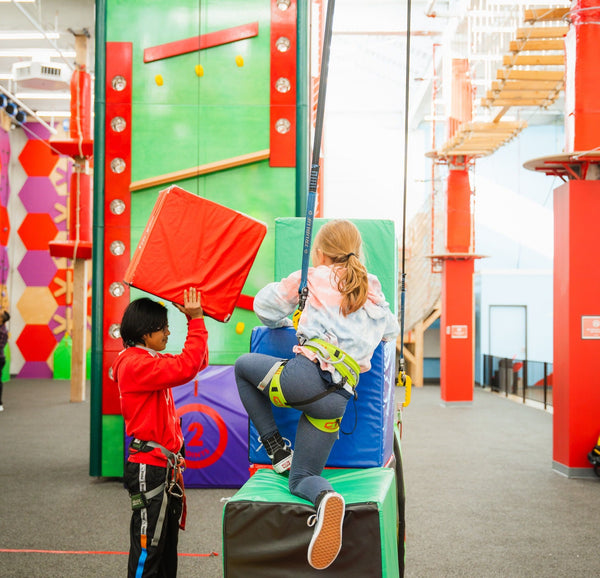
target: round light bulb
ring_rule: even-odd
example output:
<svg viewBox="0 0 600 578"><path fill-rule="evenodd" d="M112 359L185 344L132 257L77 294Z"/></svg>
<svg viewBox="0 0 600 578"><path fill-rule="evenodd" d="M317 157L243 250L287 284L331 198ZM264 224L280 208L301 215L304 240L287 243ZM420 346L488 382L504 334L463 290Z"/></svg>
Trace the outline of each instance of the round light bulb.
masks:
<svg viewBox="0 0 600 578"><path fill-rule="evenodd" d="M116 240L118 241L113 241L110 246L110 251L113 255L118 256L120 256L124 254L125 250L125 246L123 242Z"/></svg>
<svg viewBox="0 0 600 578"><path fill-rule="evenodd" d="M275 43L276 49L280 52L287 52L290 48L291 44L290 40L286 37L281 36L277 39Z"/></svg>
<svg viewBox="0 0 600 578"><path fill-rule="evenodd" d="M126 169L126 165L125 161L121 158L117 157L112 160L110 164L111 169L114 173L119 174L123 173Z"/></svg>
<svg viewBox="0 0 600 578"><path fill-rule="evenodd" d="M109 287L109 293L114 297L121 297L125 292L125 286L120 282L113 282Z"/></svg>
<svg viewBox="0 0 600 578"><path fill-rule="evenodd" d="M114 199L110 204L110 210L112 214L116 215L120 215L124 213L126 208L125 202L120 199Z"/></svg>
<svg viewBox="0 0 600 578"><path fill-rule="evenodd" d="M118 117L114 117L111 121L111 127L113 131L119 133L124 131L126 127L126 122L124 118L120 116L116 116Z"/></svg>
<svg viewBox="0 0 600 578"><path fill-rule="evenodd" d="M114 90L119 92L124 90L127 85L127 81L126 80L123 76L119 75L118 75L114 77L113 78L111 82L112 87Z"/></svg>
<svg viewBox="0 0 600 578"><path fill-rule="evenodd" d="M120 324L115 323L110 325L108 331L110 337L114 339L119 339L121 335L120 334Z"/></svg>
<svg viewBox="0 0 600 578"><path fill-rule="evenodd" d="M291 128L291 124L289 120L284 118L281 118L276 121L275 125L275 129L277 132L281 134L285 134L289 132Z"/></svg>
<svg viewBox="0 0 600 578"><path fill-rule="evenodd" d="M290 81L286 78L285 77L281 77L276 80L275 85L276 90L281 93L286 93L290 91L291 89L291 85Z"/></svg>

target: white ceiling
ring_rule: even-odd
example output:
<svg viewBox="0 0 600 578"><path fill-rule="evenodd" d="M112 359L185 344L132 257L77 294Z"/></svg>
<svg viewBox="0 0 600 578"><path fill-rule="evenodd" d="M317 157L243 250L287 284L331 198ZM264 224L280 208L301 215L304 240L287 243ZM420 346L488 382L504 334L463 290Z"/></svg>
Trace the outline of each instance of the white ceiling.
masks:
<svg viewBox="0 0 600 578"><path fill-rule="evenodd" d="M445 115L443 103L432 107L431 89L435 78L438 88L444 84L443 62L449 57L470 57L473 76L478 94L483 95L501 59L511 35L500 31L502 24L510 31L525 6L540 5L540 0L412 0L411 24L410 126L414 128L429 114ZM31 60L31 56L18 55L18 50L32 54L34 50L53 51L52 62L65 64L72 71L75 45L73 32L80 33L86 29L90 35L88 69L94 73L94 0L38 0L22 3L0 0L0 34L24 32L33 33L58 33L58 39L43 38L35 40L0 39L0 83L34 112L47 111L57 114L69 110L69 87L58 90L33 90L19 86L11 77L14 63ZM352 39L368 44L368 37L389 37L393 52L381 54L380 75L390 69L404 87L406 32L406 0L336 0L334 23L334 42L351 47L355 53L358 46ZM476 12L480 23L490 31L476 36L471 33ZM564 106L560 99L549 113L560 114ZM567 0L555 0L554 5L570 5ZM476 115L493 113L475 109ZM504 16L508 11L512 14L510 23ZM335 68L330 68L330 74L335 74Z"/></svg>
<svg viewBox="0 0 600 578"><path fill-rule="evenodd" d="M88 70L93 73L94 61L94 0L38 0L34 2L17 3L13 1L9 2L0 1L0 84L33 111L54 111L58 113L69 110L70 102L69 87L50 90L36 90L19 86L12 79L13 64L33 60L49 60L53 63L61 63L65 66L69 80L74 64L75 38L73 32L80 34L86 30L90 37L88 41ZM9 36L24 33L46 34L48 38L42 35L40 39L16 39ZM58 33L58 38L52 38L50 33ZM50 120L46 115L44 120Z"/></svg>

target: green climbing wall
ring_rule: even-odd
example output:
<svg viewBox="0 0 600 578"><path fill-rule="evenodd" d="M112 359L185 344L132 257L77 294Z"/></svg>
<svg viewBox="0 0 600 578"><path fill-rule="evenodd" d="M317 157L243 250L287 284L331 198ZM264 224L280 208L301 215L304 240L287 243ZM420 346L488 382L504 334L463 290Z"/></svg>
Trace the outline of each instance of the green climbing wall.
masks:
<svg viewBox="0 0 600 578"><path fill-rule="evenodd" d="M268 149L269 145L270 19L271 7L269 0L205 0L201 3L181 0L168 1L107 1L107 42L133 42L132 131L132 182ZM295 215L295 168L270 168L268 160L176 182L184 189L245 213L266 223L269 230L242 293L252 296L272 278L274 246L274 221L276 217ZM238 309L226 325L208 320L211 364L232 364L240 354L248 351L250 330L259 322L252 312ZM258 21L258 36L149 63L143 63L143 50L149 47ZM135 249L162 185L133 192L131 203L131 251ZM174 311L170 321L172 336L169 343L169 351L179 351L185 336L184 317ZM202 76L197 75L197 65L202 65ZM132 291L132 299L139 295Z"/></svg>
<svg viewBox="0 0 600 578"><path fill-rule="evenodd" d="M382 286L383 291L392 311L397 312L398 276L398 251L395 230L395 223L390 220L358 219L350 219L360 231L363 242L362 248L364 263L369 272L377 276ZM305 219L298 218L278 218L276 223L275 280L280 280L296 270L301 269ZM313 227L313 240L320 227L329 219L315 219Z"/></svg>

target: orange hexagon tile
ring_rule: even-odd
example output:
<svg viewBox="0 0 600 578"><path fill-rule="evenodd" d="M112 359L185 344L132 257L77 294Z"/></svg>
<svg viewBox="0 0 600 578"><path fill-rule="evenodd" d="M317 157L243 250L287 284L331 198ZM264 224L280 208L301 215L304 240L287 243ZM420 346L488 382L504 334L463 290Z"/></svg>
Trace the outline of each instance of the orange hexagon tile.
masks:
<svg viewBox="0 0 600 578"><path fill-rule="evenodd" d="M19 160L26 173L30 176L49 176L58 162L59 156L53 153L48 144L39 140L29 140L24 147L19 156Z"/></svg>
<svg viewBox="0 0 600 578"><path fill-rule="evenodd" d="M33 324L41 325L49 323L58 306L57 303L48 287L27 287L18 301L17 307L26 325Z"/></svg>
<svg viewBox="0 0 600 578"><path fill-rule="evenodd" d="M58 230L50 215L42 213L30 213L25 218L19 228L18 233L22 240L25 246L29 250L48 250L48 243L56 237Z"/></svg>

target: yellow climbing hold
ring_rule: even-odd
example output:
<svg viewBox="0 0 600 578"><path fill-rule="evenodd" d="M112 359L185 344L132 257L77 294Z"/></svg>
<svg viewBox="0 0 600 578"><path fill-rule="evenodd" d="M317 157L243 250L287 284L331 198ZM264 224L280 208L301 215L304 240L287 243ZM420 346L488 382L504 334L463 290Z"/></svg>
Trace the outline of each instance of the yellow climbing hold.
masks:
<svg viewBox="0 0 600 578"><path fill-rule="evenodd" d="M238 67L242 67L244 64L244 60L242 56L241 55L237 55L235 59L235 61Z"/></svg>
<svg viewBox="0 0 600 578"><path fill-rule="evenodd" d="M204 74L204 69L202 65L201 64L197 64L195 67L195 72L198 77L202 77Z"/></svg>
<svg viewBox="0 0 600 578"><path fill-rule="evenodd" d="M155 81L158 86L162 86L164 82L163 79L162 75L158 74L155 77Z"/></svg>
<svg viewBox="0 0 600 578"><path fill-rule="evenodd" d="M238 322L236 326L235 330L237 334L242 334L245 328L245 326L244 322Z"/></svg>

